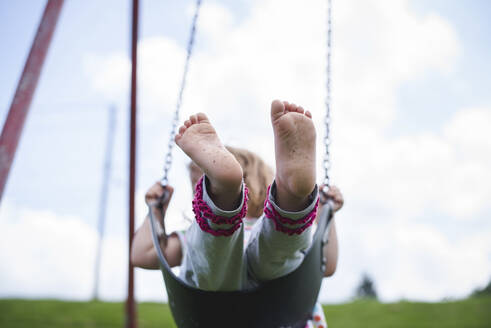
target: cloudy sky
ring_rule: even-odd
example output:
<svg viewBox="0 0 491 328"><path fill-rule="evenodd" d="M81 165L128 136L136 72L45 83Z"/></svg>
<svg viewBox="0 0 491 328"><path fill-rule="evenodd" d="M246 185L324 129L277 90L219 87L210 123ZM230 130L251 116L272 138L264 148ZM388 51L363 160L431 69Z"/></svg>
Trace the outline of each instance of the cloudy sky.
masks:
<svg viewBox="0 0 491 328"><path fill-rule="evenodd" d="M382 301L405 299L430 301L467 296L473 289L484 286L491 277L491 138L491 107L490 20L491 4L485 0L379 1L333 0L333 40L332 178L345 194L346 206L336 217L341 252L336 276L325 280L321 294L322 302L349 301L363 272L372 275ZM117 107L117 124L102 261L101 297L110 301L125 298L127 250L127 205L130 1L67 1L51 46L0 207L0 297L57 297L67 299L88 299L92 293L98 210L110 105ZM269 120L269 103L276 98L292 101L312 111L318 132L318 177L322 179L321 169L326 58L326 1L258 0L254 1L204 1L198 26L197 42L182 110L182 119L198 111L206 111L225 143L254 150L273 165L273 143ZM194 5L194 1L170 1L142 0L139 52L139 86L137 208L138 223L145 217L143 193L155 180L160 179ZM45 1L0 1L0 118L2 125L45 4ZM188 159L176 148L170 182L177 189L168 216L170 230L186 228L191 192L185 167ZM165 296L159 272L136 271L138 300L165 300Z"/></svg>

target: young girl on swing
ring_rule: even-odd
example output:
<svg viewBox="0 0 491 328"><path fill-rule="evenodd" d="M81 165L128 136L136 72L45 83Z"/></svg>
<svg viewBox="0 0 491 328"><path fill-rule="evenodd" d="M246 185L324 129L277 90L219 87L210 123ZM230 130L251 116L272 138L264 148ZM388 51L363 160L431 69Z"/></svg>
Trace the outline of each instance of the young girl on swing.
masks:
<svg viewBox="0 0 491 328"><path fill-rule="evenodd" d="M315 182L315 130L310 112L296 105L275 100L271 107L271 117L275 140L276 170L274 181L266 192L266 187L272 180L271 171L259 157L247 151L224 147L205 114L201 113L191 116L180 129L175 138L176 143L193 161L190 166L191 179L196 188L193 209L196 219L184 235L180 233L170 234L165 243L164 254L170 266L181 265L180 278L189 285L208 290L232 291L255 286L259 283L286 275L296 269L303 261L304 251L308 249L312 241L312 225L315 220L319 197L319 190ZM159 269L158 257L152 243L148 217L134 236L131 260L135 266L151 269ZM337 260L337 242L334 221L331 226L329 242L324 250L328 265L324 275L329 276L335 272ZM164 190L158 182L146 193L146 200L151 206L157 204ZM331 187L327 196L333 200L335 212L343 206L342 196L337 188ZM322 309L317 304L310 326L321 327L323 319ZM264 216L261 210L264 201Z"/></svg>

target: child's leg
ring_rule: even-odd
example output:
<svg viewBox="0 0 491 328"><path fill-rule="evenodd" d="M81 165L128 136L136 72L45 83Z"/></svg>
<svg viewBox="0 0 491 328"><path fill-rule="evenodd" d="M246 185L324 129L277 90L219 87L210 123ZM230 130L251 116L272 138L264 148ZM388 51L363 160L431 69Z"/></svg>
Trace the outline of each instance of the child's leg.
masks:
<svg viewBox="0 0 491 328"><path fill-rule="evenodd" d="M205 178L198 183L193 208L197 218L186 234L186 250L181 268L181 277L188 283L205 290L237 290L242 288L245 278L245 269L243 257L243 233L240 222L245 213L246 192L242 190L242 168L235 158L221 143L214 129L203 113L191 116L180 129L176 139L178 146L205 172Z"/></svg>
<svg viewBox="0 0 491 328"><path fill-rule="evenodd" d="M253 233L247 249L248 264L253 277L260 281L273 279L288 274L297 268L303 260L304 256L303 252L309 248L312 240L311 225L314 221L318 198L318 192L315 182L315 131L310 112L305 112L302 108L291 104L274 101L272 105L271 115L275 139L276 173L275 181L270 190L265 206L265 213L258 223L257 228Z"/></svg>

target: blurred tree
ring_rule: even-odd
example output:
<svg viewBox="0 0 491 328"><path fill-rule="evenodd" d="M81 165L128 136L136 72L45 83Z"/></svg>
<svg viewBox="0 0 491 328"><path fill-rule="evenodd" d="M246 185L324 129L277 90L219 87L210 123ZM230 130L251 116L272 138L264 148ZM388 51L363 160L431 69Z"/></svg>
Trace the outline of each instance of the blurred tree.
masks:
<svg viewBox="0 0 491 328"><path fill-rule="evenodd" d="M491 279L490 281L487 285L487 286L481 289L476 289L471 295L471 296L476 297L483 296L487 296L491 295Z"/></svg>
<svg viewBox="0 0 491 328"><path fill-rule="evenodd" d="M375 289L375 285L373 280L368 274L364 273L363 275L360 283L356 290L356 298L365 299L377 299L377 293Z"/></svg>

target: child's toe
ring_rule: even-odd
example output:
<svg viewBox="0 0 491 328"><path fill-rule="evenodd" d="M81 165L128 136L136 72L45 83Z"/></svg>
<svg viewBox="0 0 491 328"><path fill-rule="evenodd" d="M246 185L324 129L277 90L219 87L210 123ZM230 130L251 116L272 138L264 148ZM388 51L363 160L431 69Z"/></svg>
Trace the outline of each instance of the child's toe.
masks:
<svg viewBox="0 0 491 328"><path fill-rule="evenodd" d="M198 122L208 121L208 116L207 118L206 114L200 112L199 114L198 112L197 116L196 114Z"/></svg>
<svg viewBox="0 0 491 328"><path fill-rule="evenodd" d="M285 103L278 100L274 100L271 105L271 116L273 121L282 116L285 110Z"/></svg>

